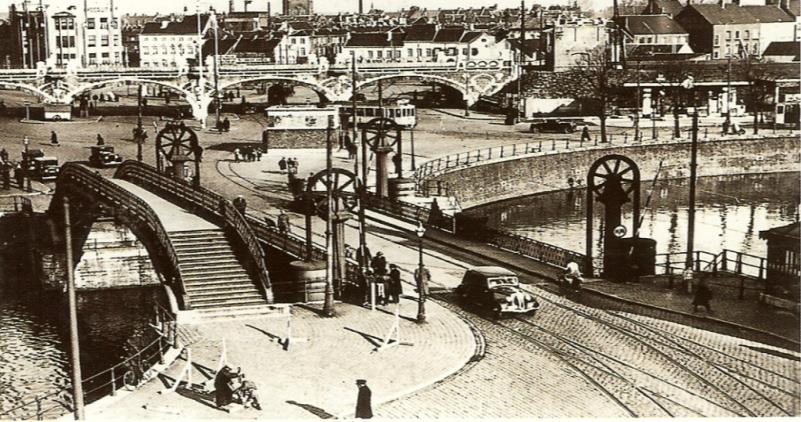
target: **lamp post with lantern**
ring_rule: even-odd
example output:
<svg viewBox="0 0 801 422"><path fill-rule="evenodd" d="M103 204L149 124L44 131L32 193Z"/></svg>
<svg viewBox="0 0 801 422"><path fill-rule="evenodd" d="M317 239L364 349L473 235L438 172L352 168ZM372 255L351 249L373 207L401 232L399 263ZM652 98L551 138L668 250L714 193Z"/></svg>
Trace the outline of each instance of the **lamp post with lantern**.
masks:
<svg viewBox="0 0 801 422"><path fill-rule="evenodd" d="M416 320L417 323L423 323L426 321L425 304L425 298L427 290L425 268L423 261L423 238L425 233L425 229L420 221L418 222L418 226L415 232L418 238L418 251L419 255L418 266L416 277L418 293L418 312Z"/></svg>
<svg viewBox="0 0 801 422"><path fill-rule="evenodd" d="M26 189L28 193L32 192L31 178L30 169L30 165L29 146L30 142L28 137L26 135L23 140L24 149L24 153L25 157L23 161L24 171L24 175L26 179Z"/></svg>

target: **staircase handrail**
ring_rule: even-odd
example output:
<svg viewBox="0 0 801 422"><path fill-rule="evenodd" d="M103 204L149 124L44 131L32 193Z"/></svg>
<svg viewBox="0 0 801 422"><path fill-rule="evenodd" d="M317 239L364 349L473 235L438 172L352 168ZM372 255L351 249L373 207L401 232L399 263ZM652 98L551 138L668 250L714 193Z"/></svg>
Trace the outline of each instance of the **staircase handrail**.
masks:
<svg viewBox="0 0 801 422"><path fill-rule="evenodd" d="M259 282L259 286L265 296L268 303L273 303L274 299L269 274L266 263L263 250L253 230L247 220L233 205L230 201L223 199L219 202L220 210L226 225L228 225L247 249L252 263L255 267L255 272Z"/></svg>
<svg viewBox="0 0 801 422"><path fill-rule="evenodd" d="M93 171L78 163L67 163L62 166L57 182L57 189L61 187L69 189L73 185L83 191L90 189L99 196L139 216L155 235L159 245L169 261L172 274L168 274L168 278L173 286L178 289L177 293L180 298L185 309L189 309L189 304L186 297L186 290L181 272L177 253L164 226L156 213L145 201L105 178L98 173ZM59 213L62 211L52 208L57 206L53 200L50 210L51 216L54 210Z"/></svg>

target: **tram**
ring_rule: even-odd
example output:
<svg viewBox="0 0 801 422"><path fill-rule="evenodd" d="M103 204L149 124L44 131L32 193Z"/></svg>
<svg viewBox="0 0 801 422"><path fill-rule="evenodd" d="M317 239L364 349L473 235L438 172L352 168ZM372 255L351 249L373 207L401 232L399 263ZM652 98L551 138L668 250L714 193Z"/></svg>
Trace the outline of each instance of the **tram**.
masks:
<svg viewBox="0 0 801 422"><path fill-rule="evenodd" d="M398 100L397 102L384 105L380 107L377 103L359 103L356 107L356 121L359 126L364 124L377 117L383 117L393 120L402 127L407 128L411 128L416 126L416 107L408 102L408 100ZM342 122L350 120L346 117L352 115L352 104L348 103L339 103Z"/></svg>

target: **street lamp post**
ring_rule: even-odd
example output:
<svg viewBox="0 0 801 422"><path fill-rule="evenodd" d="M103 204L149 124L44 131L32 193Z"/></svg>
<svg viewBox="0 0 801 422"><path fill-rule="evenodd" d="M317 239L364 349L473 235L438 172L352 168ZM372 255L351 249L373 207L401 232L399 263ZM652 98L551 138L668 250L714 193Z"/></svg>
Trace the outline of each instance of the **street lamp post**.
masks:
<svg viewBox="0 0 801 422"><path fill-rule="evenodd" d="M143 85L140 84L138 87L137 99L138 103L137 130L136 138L137 146L137 161L141 162L143 161L142 144L144 140L144 132L142 120L142 109L143 89Z"/></svg>
<svg viewBox="0 0 801 422"><path fill-rule="evenodd" d="M30 143L29 139L26 135L23 140L25 157L23 161L25 178L27 179L26 184L26 189L28 193L32 192L30 168L29 145Z"/></svg>
<svg viewBox="0 0 801 422"><path fill-rule="evenodd" d="M418 251L419 255L417 275L418 301L418 312L416 320L417 323L424 323L426 320L425 305L425 299L427 288L426 284L425 269L423 262L423 238L425 233L425 229L420 221L418 222L418 226L416 230L416 234L418 238Z"/></svg>
<svg viewBox="0 0 801 422"><path fill-rule="evenodd" d="M30 119L30 105L31 105L30 101L25 101L24 104L26 112L26 121L29 121Z"/></svg>

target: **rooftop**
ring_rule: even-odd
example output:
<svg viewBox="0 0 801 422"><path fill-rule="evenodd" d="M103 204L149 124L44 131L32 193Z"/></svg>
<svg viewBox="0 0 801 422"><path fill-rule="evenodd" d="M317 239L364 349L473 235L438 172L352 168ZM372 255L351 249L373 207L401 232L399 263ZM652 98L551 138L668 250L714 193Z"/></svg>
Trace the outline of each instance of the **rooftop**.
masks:
<svg viewBox="0 0 801 422"><path fill-rule="evenodd" d="M786 11L779 8L774 5L762 6L740 6L730 5L725 7L715 4L692 4L684 10L694 10L710 23L716 25L758 23L781 22L794 22L795 18Z"/></svg>
<svg viewBox="0 0 801 422"><path fill-rule="evenodd" d="M615 20L628 30L631 34L636 35L676 34L686 34L687 32L684 28L671 18L665 15L635 15L631 16L621 16Z"/></svg>

